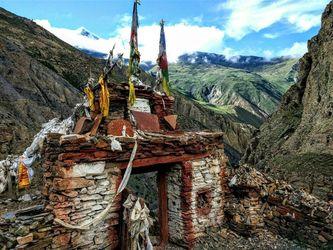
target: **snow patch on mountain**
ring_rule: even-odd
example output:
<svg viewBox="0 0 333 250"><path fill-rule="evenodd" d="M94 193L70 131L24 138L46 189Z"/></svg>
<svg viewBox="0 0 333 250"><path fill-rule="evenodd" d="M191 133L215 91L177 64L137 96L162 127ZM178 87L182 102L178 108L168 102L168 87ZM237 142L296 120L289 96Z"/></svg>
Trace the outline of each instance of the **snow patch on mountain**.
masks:
<svg viewBox="0 0 333 250"><path fill-rule="evenodd" d="M81 36L87 37L94 40L99 40L100 38L96 35L89 31L83 27L81 27L77 29L78 34L83 35Z"/></svg>

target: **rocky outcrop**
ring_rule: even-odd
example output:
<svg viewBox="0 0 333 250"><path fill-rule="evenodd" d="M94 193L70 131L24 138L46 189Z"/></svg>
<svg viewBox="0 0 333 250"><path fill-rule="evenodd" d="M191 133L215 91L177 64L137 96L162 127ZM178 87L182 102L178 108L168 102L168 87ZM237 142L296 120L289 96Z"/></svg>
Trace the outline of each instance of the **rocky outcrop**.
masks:
<svg viewBox="0 0 333 250"><path fill-rule="evenodd" d="M333 2L331 1L326 8L322 16L322 26L318 35L312 38L308 43L308 48L309 52L300 60L300 66L298 80L296 84L284 95L282 103L278 111L262 126L250 145L243 160L249 163L255 164L260 168L270 170L270 173L288 176L289 181L299 184L320 195L326 192L332 191L333 161L333 96L329 93L333 93L333 56L331 52L333 48Z"/></svg>

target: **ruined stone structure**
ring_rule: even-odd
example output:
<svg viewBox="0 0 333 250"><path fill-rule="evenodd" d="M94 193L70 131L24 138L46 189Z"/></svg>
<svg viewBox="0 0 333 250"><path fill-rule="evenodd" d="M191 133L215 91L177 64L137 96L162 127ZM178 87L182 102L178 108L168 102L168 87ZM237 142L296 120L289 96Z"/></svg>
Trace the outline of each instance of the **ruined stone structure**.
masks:
<svg viewBox="0 0 333 250"><path fill-rule="evenodd" d="M145 110L130 110L127 104L128 91L124 85L111 85L110 92L110 115L102 120L97 113L90 112L95 122L90 122L84 117L78 119L75 130L78 134L69 135L49 134L45 143L44 152L45 186L43 192L47 201L46 210L52 213L55 219L74 225L89 221L102 212L111 201L112 208L108 215L99 224L91 226L89 230L76 230L63 227L55 223L51 231L53 238L50 247L81 247L98 249L108 247L113 249L121 246L122 203L125 199L120 195L113 199L116 193L136 140L138 147L132 167L138 172L157 171L159 208L160 246L164 246L169 240L188 246L193 246L197 238L203 236L206 228L222 226L223 220L223 192L226 181L225 170L227 161L223 151L222 133L187 133L175 130L174 121L169 122L167 117L176 118L172 113L173 99L158 94L149 90L137 88L136 93L137 97L148 101ZM122 146L122 151L113 151L110 145L113 136ZM121 136L122 129L125 124L128 136ZM135 130L140 134L137 138L131 137Z"/></svg>
<svg viewBox="0 0 333 250"><path fill-rule="evenodd" d="M287 183L275 180L264 174L254 169L247 166L243 166L230 174L230 187L224 191L228 194L226 198L226 206L224 207L225 221L228 226L241 234L249 236L260 232L264 227L278 234L291 239L296 239L305 244L318 248L327 244L332 247L333 239L333 204L319 199L301 190L297 190Z"/></svg>

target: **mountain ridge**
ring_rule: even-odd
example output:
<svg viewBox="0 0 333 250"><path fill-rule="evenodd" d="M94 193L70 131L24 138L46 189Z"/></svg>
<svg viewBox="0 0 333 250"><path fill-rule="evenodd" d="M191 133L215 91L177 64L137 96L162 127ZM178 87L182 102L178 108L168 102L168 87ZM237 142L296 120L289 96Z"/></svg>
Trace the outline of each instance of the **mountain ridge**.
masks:
<svg viewBox="0 0 333 250"><path fill-rule="evenodd" d="M251 71L244 69L234 68L216 64L204 63L184 63L170 64L170 75L172 88L180 91L191 98L200 101L219 106L224 106L231 105L238 106L247 110L256 115L263 120L267 118L271 113L275 111L280 102L282 96L287 89L293 84L297 73L291 69L297 64L297 59L285 59L280 62L258 65L256 69ZM278 74L279 78L275 79L269 71L275 71L278 69L282 69Z"/></svg>

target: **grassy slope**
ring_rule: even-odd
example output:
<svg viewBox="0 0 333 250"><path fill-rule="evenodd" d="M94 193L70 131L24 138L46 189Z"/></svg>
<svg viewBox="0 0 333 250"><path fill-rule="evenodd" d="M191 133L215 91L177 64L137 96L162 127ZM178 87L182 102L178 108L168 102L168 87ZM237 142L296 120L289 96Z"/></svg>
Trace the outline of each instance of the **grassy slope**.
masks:
<svg viewBox="0 0 333 250"><path fill-rule="evenodd" d="M288 90L293 80L297 73L297 68L298 60L300 59L290 59L288 60L278 64L265 66L254 71L258 74L271 83L278 90L283 94Z"/></svg>
<svg viewBox="0 0 333 250"><path fill-rule="evenodd" d="M292 83L294 75L291 69L296 62L296 59L291 59L275 65L266 66L259 68L252 72L240 69L228 68L223 66L202 64L170 64L170 76L173 88L179 91L204 105L217 111L227 113L234 112L234 107L240 107L256 115L262 120L276 110L282 96Z"/></svg>

